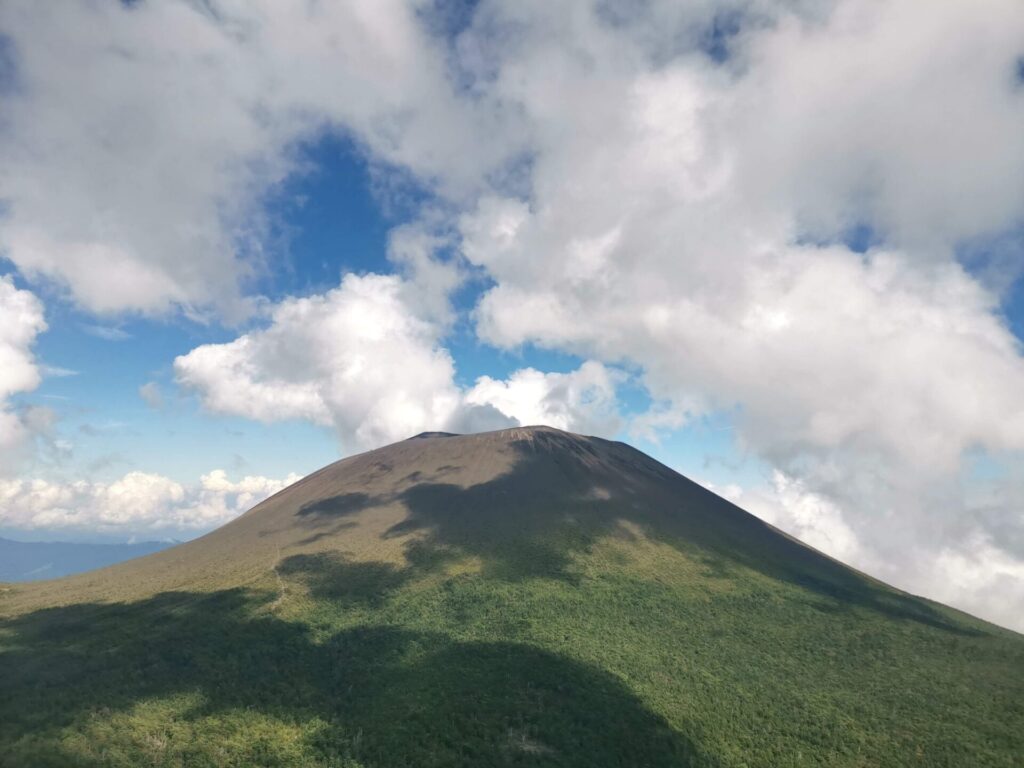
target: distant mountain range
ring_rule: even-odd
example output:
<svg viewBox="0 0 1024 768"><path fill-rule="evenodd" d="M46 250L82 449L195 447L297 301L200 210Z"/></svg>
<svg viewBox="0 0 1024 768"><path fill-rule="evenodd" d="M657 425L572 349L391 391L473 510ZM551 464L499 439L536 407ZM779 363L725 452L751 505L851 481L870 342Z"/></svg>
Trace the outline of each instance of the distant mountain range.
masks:
<svg viewBox="0 0 1024 768"><path fill-rule="evenodd" d="M152 541L120 544L106 544L63 542L21 542L0 537L0 582L17 582L57 578L99 568L160 551L177 543Z"/></svg>

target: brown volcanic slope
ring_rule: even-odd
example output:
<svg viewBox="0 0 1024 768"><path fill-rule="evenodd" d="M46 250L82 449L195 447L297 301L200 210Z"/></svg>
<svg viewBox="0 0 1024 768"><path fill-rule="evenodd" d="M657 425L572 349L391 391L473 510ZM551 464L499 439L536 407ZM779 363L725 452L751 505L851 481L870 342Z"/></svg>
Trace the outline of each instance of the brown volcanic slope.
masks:
<svg viewBox="0 0 1024 768"><path fill-rule="evenodd" d="M302 480L202 539L113 567L50 582L10 585L0 599L0 729L0 765L321 765L325 766L622 765L778 766L783 765L1020 765L1024 741L1024 637L893 589L808 548L627 445L535 426L467 436L427 434L337 462Z"/></svg>
<svg viewBox="0 0 1024 768"><path fill-rule="evenodd" d="M544 427L527 427L470 435L429 433L333 463L269 498L234 521L201 538L159 553L82 575L37 584L15 585L8 598L10 604L53 604L91 600L130 600L169 590L201 590L261 584L298 557L337 552L354 561L405 563L409 552L432 550L479 557L482 568L499 571L515 562L526 572L558 572L573 551L582 551L603 535L642 536L637 526L660 537L676 537L684 547L726 552L741 562L797 580L819 579L818 571L838 583L860 584L862 577L796 541L628 445Z"/></svg>

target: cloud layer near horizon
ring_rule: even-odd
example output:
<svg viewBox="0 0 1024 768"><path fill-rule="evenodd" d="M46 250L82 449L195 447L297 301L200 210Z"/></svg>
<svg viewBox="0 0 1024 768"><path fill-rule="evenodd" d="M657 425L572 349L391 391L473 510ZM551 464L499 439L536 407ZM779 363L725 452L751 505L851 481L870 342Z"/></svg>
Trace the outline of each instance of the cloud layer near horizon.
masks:
<svg viewBox="0 0 1024 768"><path fill-rule="evenodd" d="M230 521L271 495L302 478L297 474L278 480L259 476L246 476L236 482L229 479L226 471L217 469L201 477L198 483L185 485L158 474L135 471L109 483L79 481L66 483L37 480L0 480L0 500L4 513L1 519L4 527L27 530L42 528L82 534L113 533L122 535L173 534L179 535L206 531Z"/></svg>
<svg viewBox="0 0 1024 768"><path fill-rule="evenodd" d="M1 247L24 276L60 284L79 305L99 313L134 311L255 320L231 343L200 346L176 361L175 375L213 410L261 420L305 419L334 428L345 447L367 447L426 428L476 429L536 418L571 429L613 431L620 419L614 399L618 366L636 369L655 406L632 426L647 433L703 413L734 413L738 445L778 471L763 487L745 491L761 514L874 574L1008 623L1024 615L1024 409L1024 357L999 308L1005 292L1021 275L1024 222L1024 6L1014 0L920 3L914 0L643 2L621 13L610 3L482 2L461 22L440 3L392 1L294 7L274 2L75 5L9 4L0 13L17 61L1 110L0 195L7 203ZM352 137L381 172L412 179L431 194L422 218L393 235L393 274L350 276L330 292L268 304L246 289L265 266L266 195L298 167L296 148L332 130ZM509 350L533 344L591 361L569 375L526 370L460 388L445 341L452 323L451 294L470 274L489 281L470 316L480 341Z"/></svg>

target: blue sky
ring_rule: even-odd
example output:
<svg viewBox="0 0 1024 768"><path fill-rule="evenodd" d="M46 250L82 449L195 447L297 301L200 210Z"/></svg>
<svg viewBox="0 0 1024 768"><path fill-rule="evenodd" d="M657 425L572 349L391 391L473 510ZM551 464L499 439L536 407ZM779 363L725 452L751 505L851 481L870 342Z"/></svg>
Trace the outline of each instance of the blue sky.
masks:
<svg viewBox="0 0 1024 768"><path fill-rule="evenodd" d="M186 484L213 467L222 467L234 474L277 476L308 473L348 453L329 431L297 420L269 424L205 411L198 398L175 387L172 360L202 344L228 342L238 330L215 322L196 322L186 318L96 317L64 302L56 291L47 306L48 331L39 336L35 349L39 363L59 371L47 376L36 390L18 396L20 404L50 407L58 413L57 439L73 445L68 456L57 462L40 456L45 474L110 482L132 470L156 472ZM267 207L274 220L267 272L256 281L260 292L271 300L317 294L336 286L342 274L390 272L386 251L389 230L412 218L414 210L390 205L384 211L363 155L346 139L328 135L302 148L303 168L268 196ZM658 437L631 441L681 471L721 484L755 482L767 471L761 463L736 452L728 413L705 415L686 427ZM460 385L470 386L481 376L504 378L524 366L563 374L579 368L581 357L528 344L505 350L480 342L463 316L447 338ZM634 383L621 386L618 396L624 413L641 413L651 402L642 386ZM462 315L470 314L486 282L481 277L458 292L454 304ZM158 386L163 402L155 408L138 393L150 381ZM613 436L631 439L624 429Z"/></svg>
<svg viewBox="0 0 1024 768"><path fill-rule="evenodd" d="M32 4L0 10L0 533L30 538L191 537L224 523L293 480L339 457L429 430L472 431L534 422L628 441L810 544L900 586L1007 623L1024 614L1024 352L1024 91L1021 87L1024 9L1016 0L984 0L984 10L950 3L924 13L916 0L835 0L807 7L768 0L637 4L619 15L607 3L387 2L290 7L276 2L182 2Z"/></svg>

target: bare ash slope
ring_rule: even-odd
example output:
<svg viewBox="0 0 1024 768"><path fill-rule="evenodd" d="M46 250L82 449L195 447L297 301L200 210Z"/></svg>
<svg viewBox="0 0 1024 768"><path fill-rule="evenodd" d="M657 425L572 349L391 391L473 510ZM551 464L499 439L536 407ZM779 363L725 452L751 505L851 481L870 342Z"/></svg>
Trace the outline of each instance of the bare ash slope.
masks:
<svg viewBox="0 0 1024 768"><path fill-rule="evenodd" d="M430 549L485 556L489 568L501 567L506 546L518 555L532 547L538 573L555 566L575 549L583 549L604 534L631 535L637 525L653 536L674 538L692 548L726 552L731 557L788 578L860 583L861 577L794 540L626 444L568 433L548 427L526 427L469 435L429 433L333 463L285 489L232 522L203 537L159 553L89 573L38 584L13 586L0 604L0 611L89 600L130 600L169 590L203 590L260 585L293 557L336 551L355 561L403 562L411 549L421 554Z"/></svg>
<svg viewBox="0 0 1024 768"><path fill-rule="evenodd" d="M128 563L60 580L8 586L0 602L0 766L313 766L351 768L482 766L703 766L710 768L801 766L1019 766L1024 749L1024 637L883 585L797 542L627 445L536 427L464 436L427 434L331 464L201 539Z"/></svg>

